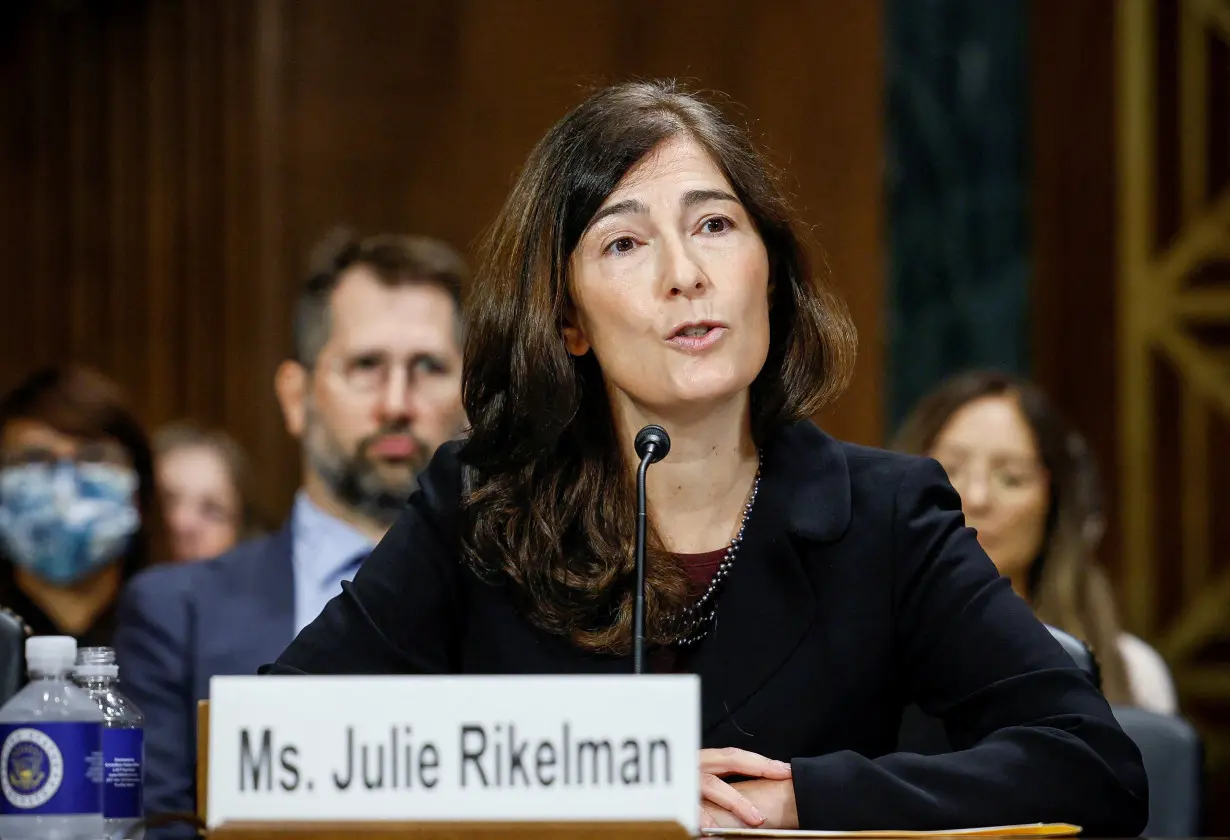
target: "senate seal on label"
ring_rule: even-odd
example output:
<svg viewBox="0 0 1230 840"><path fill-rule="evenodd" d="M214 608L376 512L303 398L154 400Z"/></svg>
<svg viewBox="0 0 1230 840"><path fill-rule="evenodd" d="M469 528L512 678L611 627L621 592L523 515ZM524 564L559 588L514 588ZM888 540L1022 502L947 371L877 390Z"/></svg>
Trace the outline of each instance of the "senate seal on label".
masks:
<svg viewBox="0 0 1230 840"><path fill-rule="evenodd" d="M12 806L27 809L39 807L49 801L59 789L63 780L64 764L61 752L55 741L42 731L31 728L21 728L14 731L6 738L0 751L0 766L3 770L0 783L4 796Z"/></svg>

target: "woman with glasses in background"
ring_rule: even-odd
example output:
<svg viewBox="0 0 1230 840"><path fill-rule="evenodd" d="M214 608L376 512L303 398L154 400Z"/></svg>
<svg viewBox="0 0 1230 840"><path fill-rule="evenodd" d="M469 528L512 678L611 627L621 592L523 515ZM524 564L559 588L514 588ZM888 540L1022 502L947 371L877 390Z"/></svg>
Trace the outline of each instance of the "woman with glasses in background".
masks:
<svg viewBox="0 0 1230 840"><path fill-rule="evenodd" d="M1045 395L1032 384L998 372L970 372L952 378L921 400L901 429L895 448L905 452L930 455L940 461L960 495L967 523L976 529L980 544L1020 596L1030 603L1041 620L1086 641L1099 663L1104 694L1112 703L1137 706L1167 715L1177 713L1175 690L1168 668L1159 654L1143 640L1122 631L1110 582L1095 556L1104 529L1099 482L1093 457L1082 437L1068 426Z"/></svg>
<svg viewBox="0 0 1230 840"><path fill-rule="evenodd" d="M110 645L114 622L114 606L124 581L158 555L161 524L153 474L153 457L144 431L126 406L118 387L102 375L77 366L40 369L0 399L0 604L22 616L35 634L72 635L84 646Z"/></svg>

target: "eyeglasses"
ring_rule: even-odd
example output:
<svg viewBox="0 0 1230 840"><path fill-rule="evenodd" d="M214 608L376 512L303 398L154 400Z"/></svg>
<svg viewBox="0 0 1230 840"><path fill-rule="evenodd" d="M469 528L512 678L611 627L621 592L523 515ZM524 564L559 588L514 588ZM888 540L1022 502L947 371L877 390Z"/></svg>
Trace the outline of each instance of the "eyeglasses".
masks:
<svg viewBox="0 0 1230 840"><path fill-rule="evenodd" d="M1006 494L1032 490L1045 481L1045 474L1041 469L1021 467L990 467L985 470L986 489L997 494ZM974 471L964 465L952 465L944 463L944 466L952 484L960 493L974 477Z"/></svg>
<svg viewBox="0 0 1230 840"><path fill-rule="evenodd" d="M397 368L405 368L407 390L428 391L455 387L456 371L447 361L431 354L417 354L406 360L394 360L382 353L372 353L341 359L335 359L326 365L327 370L355 395L372 396L385 392Z"/></svg>
<svg viewBox="0 0 1230 840"><path fill-rule="evenodd" d="M240 524L242 517L241 511L216 500L208 498L193 498L165 488L160 495L164 513L171 517L179 510L192 511L211 523L236 526Z"/></svg>
<svg viewBox="0 0 1230 840"><path fill-rule="evenodd" d="M115 466L130 466L130 459L126 451L120 444L109 441L87 441L78 446L75 452L70 454L55 451L44 446L26 446L0 455L0 467L15 467L35 465L53 465L62 461L72 461L78 464L107 464Z"/></svg>

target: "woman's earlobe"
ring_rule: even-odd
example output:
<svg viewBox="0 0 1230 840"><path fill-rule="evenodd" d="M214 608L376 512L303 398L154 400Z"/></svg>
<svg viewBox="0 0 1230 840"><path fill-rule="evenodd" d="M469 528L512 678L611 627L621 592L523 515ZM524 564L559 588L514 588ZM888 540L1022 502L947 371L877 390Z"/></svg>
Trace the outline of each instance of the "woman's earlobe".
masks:
<svg viewBox="0 0 1230 840"><path fill-rule="evenodd" d="M570 325L565 325L562 332L565 348L570 355L577 357L586 355L590 351L590 346L584 335L583 331L577 327Z"/></svg>
<svg viewBox="0 0 1230 840"><path fill-rule="evenodd" d="M585 336L584 330L577 324L578 320L574 306L570 302L566 305L563 319L562 336L566 351L574 357L584 356L590 349L590 345Z"/></svg>

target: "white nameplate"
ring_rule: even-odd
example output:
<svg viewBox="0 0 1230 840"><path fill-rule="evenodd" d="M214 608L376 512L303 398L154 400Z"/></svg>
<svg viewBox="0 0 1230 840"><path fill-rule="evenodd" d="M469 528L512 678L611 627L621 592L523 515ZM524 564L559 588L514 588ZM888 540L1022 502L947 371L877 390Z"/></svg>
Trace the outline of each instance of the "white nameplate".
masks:
<svg viewBox="0 0 1230 840"><path fill-rule="evenodd" d="M227 821L676 821L694 833L698 830L700 702L699 679L693 675L644 676L218 677L211 678L207 821L211 829Z"/></svg>

